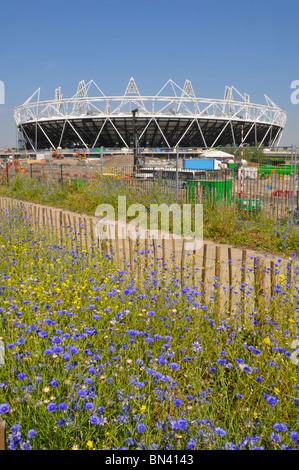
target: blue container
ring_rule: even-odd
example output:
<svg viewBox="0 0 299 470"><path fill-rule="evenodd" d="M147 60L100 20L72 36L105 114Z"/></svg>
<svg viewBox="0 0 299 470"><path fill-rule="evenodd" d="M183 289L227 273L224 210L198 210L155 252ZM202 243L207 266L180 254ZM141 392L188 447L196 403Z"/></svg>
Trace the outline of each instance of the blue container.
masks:
<svg viewBox="0 0 299 470"><path fill-rule="evenodd" d="M188 159L184 160L184 169L201 170L213 170L214 168L214 160L212 159Z"/></svg>

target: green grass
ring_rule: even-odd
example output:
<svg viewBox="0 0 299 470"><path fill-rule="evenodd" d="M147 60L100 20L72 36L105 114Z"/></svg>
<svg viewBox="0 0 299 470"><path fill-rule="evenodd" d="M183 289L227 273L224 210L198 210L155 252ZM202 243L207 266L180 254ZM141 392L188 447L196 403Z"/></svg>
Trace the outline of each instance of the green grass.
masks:
<svg viewBox="0 0 299 470"><path fill-rule="evenodd" d="M124 181L105 178L101 178L78 185L74 183L61 185L53 183L51 189L46 181L32 179L24 176L11 179L9 187L4 184L0 185L0 194L27 201L44 204L93 216L98 205L103 203L113 205L117 215L118 196L126 196L127 209L131 204L143 204L149 213L150 204L165 204L170 205L174 203L181 205L185 202L182 196L176 194L174 189L158 183L151 189L130 186ZM219 200L205 199L203 203L203 212L204 218L203 231L205 239L237 246L247 247L257 250L283 255L291 255L299 250L299 234L298 219L291 226L286 219L277 220L264 212L253 214L245 214L233 203L229 206L225 201Z"/></svg>

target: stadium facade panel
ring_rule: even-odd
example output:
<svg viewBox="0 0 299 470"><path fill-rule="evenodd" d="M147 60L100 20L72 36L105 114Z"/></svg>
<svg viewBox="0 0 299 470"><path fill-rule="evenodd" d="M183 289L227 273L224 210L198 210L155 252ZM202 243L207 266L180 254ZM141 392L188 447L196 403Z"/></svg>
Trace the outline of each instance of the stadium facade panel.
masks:
<svg viewBox="0 0 299 470"><path fill-rule="evenodd" d="M14 109L13 113L17 128L27 149L35 151L48 148L84 148L89 149L102 147L115 148L134 148L137 139L139 147L162 148L184 148L193 147L211 148L219 146L240 145L243 131L243 142L248 145L272 148L278 145L288 116L265 94L265 105L251 103L249 94L242 94L233 87L226 87L223 99L196 98L191 82L187 79L182 89L170 79L155 96L141 96L134 79L131 78L123 96L106 96L93 81L79 83L76 94L72 98L64 99L60 88L55 89L55 100L40 101L40 88L22 105ZM96 89L96 93L91 94L92 87Z"/></svg>

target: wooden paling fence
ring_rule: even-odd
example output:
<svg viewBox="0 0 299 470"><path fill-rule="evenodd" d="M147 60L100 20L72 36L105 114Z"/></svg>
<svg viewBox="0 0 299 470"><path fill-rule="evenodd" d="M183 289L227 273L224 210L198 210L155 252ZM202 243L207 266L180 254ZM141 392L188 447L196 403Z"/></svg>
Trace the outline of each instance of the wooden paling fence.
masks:
<svg viewBox="0 0 299 470"><path fill-rule="evenodd" d="M17 200L5 197L0 197L0 209L4 211L19 209L31 224L34 230L39 231L45 228L55 240L71 249L79 247L93 254L104 257L110 262L116 262L118 268L126 271L134 278L140 279L140 275L147 276L157 276L159 272L165 276L176 276L182 283L200 288L201 296L201 301L214 303L219 310L223 304L230 314L242 302L254 301L255 306L262 296L272 296L275 292L275 286L279 279L278 275L284 274L288 283L291 278L295 282L298 271L296 263L297 258L284 258L279 263L276 257L214 244L206 242L199 250L186 251L186 242L184 238L178 239L171 234L166 238L155 239L149 236L143 238L119 237L118 221L114 228L108 224L107 230L113 230L114 238L107 231L107 238L102 240L97 237L97 228L98 218L61 210L56 208Z"/></svg>

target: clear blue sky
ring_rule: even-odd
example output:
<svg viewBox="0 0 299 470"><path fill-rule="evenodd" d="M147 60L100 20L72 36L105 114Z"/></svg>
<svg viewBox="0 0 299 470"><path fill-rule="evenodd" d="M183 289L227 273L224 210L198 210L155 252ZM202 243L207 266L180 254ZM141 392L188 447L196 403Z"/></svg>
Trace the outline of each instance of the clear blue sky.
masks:
<svg viewBox="0 0 299 470"><path fill-rule="evenodd" d="M281 145L299 145L299 106L291 103L291 82L299 79L299 34L298 30L299 6L298 0L273 1L265 0L236 1L204 0L84 0L18 1L10 0L1 5L0 79L5 83L5 105L0 105L0 148L13 146L15 142L15 128L12 112L12 108L21 104L40 86L42 99L54 98L54 89L61 85L64 98L73 95L80 80L94 80L107 95L124 93L129 79L133 75L141 94L156 94L170 77L181 87L186 78L190 79L197 96L213 98L223 98L225 85L233 85L242 92L247 92L251 97L251 101L264 103L264 92L289 115Z"/></svg>

